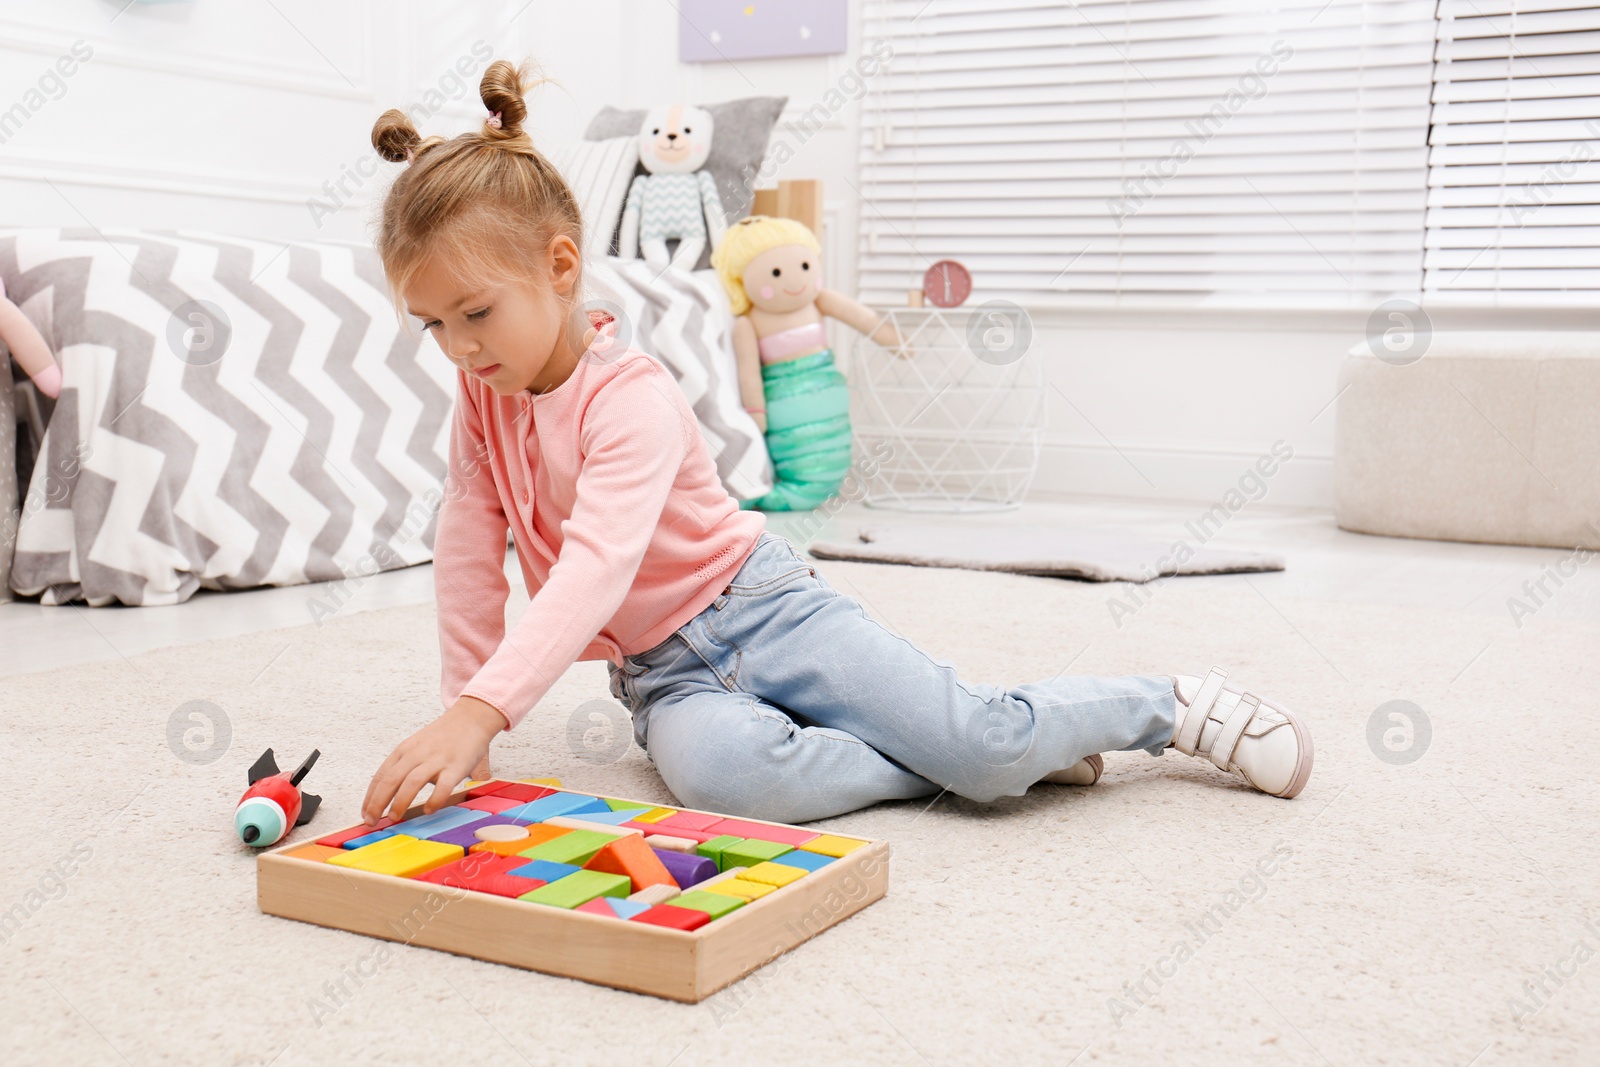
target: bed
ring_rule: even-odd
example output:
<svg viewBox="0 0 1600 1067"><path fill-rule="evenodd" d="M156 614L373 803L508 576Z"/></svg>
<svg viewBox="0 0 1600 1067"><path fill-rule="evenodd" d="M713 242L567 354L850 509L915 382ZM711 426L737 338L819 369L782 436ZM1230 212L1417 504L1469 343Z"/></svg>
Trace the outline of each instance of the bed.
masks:
<svg viewBox="0 0 1600 1067"><path fill-rule="evenodd" d="M454 373L429 336L408 334L387 304L380 265L370 246L330 241L286 243L187 231L0 229L0 274L14 299L49 341L64 372L61 396L51 402L19 373L0 367L16 427L14 503L9 509L0 484L0 533L15 555L0 587L47 604L158 605L184 602L199 589L225 590L355 578L431 560L434 517L445 471ZM773 486L764 440L738 395L730 308L712 270L655 272L641 260L623 261L599 248L586 251L587 295L623 309L635 345L667 365L690 402L726 490L738 500L760 496Z"/></svg>

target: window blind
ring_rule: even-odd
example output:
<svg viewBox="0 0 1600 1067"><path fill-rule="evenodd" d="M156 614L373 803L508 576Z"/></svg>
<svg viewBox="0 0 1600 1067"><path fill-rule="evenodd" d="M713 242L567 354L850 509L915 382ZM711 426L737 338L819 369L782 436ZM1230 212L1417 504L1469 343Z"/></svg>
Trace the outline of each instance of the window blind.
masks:
<svg viewBox="0 0 1600 1067"><path fill-rule="evenodd" d="M1486 305L1593 303L1600 292L1600 6L1559 0L1440 0L1432 112L1424 290L1429 302Z"/></svg>
<svg viewBox="0 0 1600 1067"><path fill-rule="evenodd" d="M974 300L1005 297L1027 306L1361 306L1420 289L1428 173L1427 138L1434 49L1434 0L1311 0L1301 3L1223 0L863 0L864 35L891 43L893 59L870 83L863 107L860 165L859 286L868 301L899 304L937 258L956 258L974 274Z"/></svg>

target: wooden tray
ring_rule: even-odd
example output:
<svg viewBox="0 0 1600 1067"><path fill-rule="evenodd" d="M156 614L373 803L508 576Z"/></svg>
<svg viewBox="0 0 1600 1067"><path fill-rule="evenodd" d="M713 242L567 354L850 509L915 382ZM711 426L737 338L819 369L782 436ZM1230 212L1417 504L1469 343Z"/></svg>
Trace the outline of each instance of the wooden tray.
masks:
<svg viewBox="0 0 1600 1067"><path fill-rule="evenodd" d="M257 856L258 906L268 914L687 1002L699 1001L879 899L888 892L888 843L853 837L867 844L691 933L283 855L308 843L304 838ZM468 798L464 791L451 797L452 805ZM407 811L408 820L422 813L419 805Z"/></svg>

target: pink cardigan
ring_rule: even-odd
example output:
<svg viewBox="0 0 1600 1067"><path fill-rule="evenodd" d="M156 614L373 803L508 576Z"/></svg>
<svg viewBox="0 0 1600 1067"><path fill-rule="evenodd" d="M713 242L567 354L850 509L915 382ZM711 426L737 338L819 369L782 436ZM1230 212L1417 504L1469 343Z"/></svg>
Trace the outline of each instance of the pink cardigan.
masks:
<svg viewBox="0 0 1600 1067"><path fill-rule="evenodd" d="M752 550L766 523L763 512L742 509L723 487L687 399L663 365L635 348L601 358L592 348L565 382L546 394L498 395L483 381L459 371L450 445L450 470L436 528L434 573L442 663L441 697L447 709L463 694L498 708L512 729L574 661L630 656L656 646L713 601ZM509 524L531 603L507 634L503 621L508 588L503 560Z"/></svg>

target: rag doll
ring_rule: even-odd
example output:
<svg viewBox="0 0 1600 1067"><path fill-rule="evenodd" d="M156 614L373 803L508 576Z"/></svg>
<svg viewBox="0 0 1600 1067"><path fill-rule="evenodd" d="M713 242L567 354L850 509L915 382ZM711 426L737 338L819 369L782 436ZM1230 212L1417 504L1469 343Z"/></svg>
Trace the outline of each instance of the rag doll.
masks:
<svg viewBox="0 0 1600 1067"><path fill-rule="evenodd" d="M730 227L711 258L735 312L734 337L742 393L753 416L764 431L775 474L774 489L757 499L739 502L741 507L765 510L809 510L819 506L838 490L851 462L848 382L836 367L823 325L824 315L841 320L880 345L906 352L892 323L855 300L821 286L819 241L808 227L792 219L752 215Z"/></svg>
<svg viewBox="0 0 1600 1067"><path fill-rule="evenodd" d="M620 258L633 259L642 251L644 260L659 271L669 265L692 271L708 243L715 248L726 229L725 216L713 175L702 168L710 152L714 127L712 116L700 107L673 105L648 111L638 137L641 164L649 173L634 177L623 211L618 250ZM677 248L669 257L666 240L677 238Z"/></svg>

